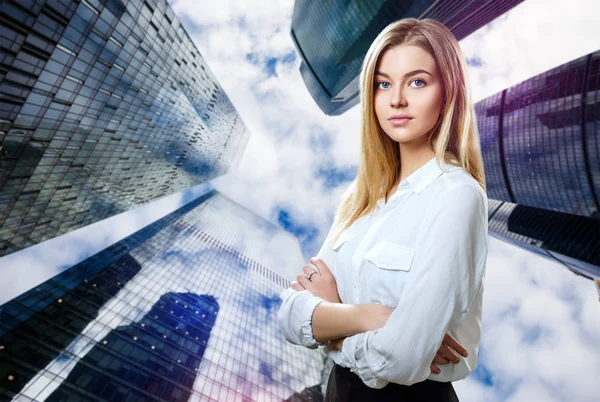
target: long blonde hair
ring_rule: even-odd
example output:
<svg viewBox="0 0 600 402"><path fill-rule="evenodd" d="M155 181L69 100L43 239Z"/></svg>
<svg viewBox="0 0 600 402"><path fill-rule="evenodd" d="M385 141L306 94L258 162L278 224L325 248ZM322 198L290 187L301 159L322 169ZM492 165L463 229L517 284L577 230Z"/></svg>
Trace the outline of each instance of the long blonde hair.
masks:
<svg viewBox="0 0 600 402"><path fill-rule="evenodd" d="M419 47L429 53L436 61L444 89L443 112L432 130L428 134L428 146L434 153L438 163L443 160L452 165L461 167L473 177L486 190L485 177L475 113L467 83L466 63L456 38L443 24L431 19L406 18L394 22L387 26L372 43L365 57L360 74L361 112L361 148L357 177L343 196L335 212L331 244L333 244L342 232L358 219L374 210L379 199L384 195L387 203L388 195L400 176L399 166L400 154L398 144L385 134L378 121L374 109L373 97L374 73L380 57L387 49L400 45L411 45Z"/></svg>

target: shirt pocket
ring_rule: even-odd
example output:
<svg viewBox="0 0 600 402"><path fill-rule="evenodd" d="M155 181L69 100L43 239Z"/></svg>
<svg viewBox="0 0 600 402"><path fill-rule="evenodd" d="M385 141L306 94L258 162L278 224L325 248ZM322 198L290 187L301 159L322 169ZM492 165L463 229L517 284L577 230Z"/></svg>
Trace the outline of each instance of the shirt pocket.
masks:
<svg viewBox="0 0 600 402"><path fill-rule="evenodd" d="M366 276L365 281L367 284L367 293L370 301L380 303L392 307L396 307L400 298L401 293L407 278L410 273L416 249L410 247L385 240L379 242L365 253L364 257L366 269L365 272Z"/></svg>

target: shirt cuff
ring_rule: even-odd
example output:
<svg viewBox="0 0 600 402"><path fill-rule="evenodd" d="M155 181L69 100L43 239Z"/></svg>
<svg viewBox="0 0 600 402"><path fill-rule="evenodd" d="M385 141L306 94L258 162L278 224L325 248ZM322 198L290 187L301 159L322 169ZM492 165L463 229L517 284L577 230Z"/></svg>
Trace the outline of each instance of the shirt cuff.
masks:
<svg viewBox="0 0 600 402"><path fill-rule="evenodd" d="M341 358L348 366L344 366L349 368L356 373L357 371L356 363L357 359L356 352L357 354L357 344L356 344L358 336L356 335L345 338L341 348L340 352L342 356ZM360 352L362 353L362 348L360 348Z"/></svg>
<svg viewBox="0 0 600 402"><path fill-rule="evenodd" d="M320 297L315 296L307 290L297 291L291 288L287 288L281 293L282 305L278 312L278 320L286 340L294 344L303 346L311 349L315 349L320 345L324 345L314 339L312 327L312 316L317 305L326 300Z"/></svg>
<svg viewBox="0 0 600 402"><path fill-rule="evenodd" d="M358 336L354 336L346 337L343 342L341 350L335 349L328 345L324 348L324 352L330 356L337 365L351 369L351 371L356 372L357 371L356 362L357 364L356 353L363 354L362 346L357 351L356 344Z"/></svg>
<svg viewBox="0 0 600 402"><path fill-rule="evenodd" d="M343 343L341 351L338 351L340 355L337 359L342 363L354 373L359 376L364 383L369 387L378 389L382 388L390 382L378 376L386 362L382 355L377 362L367 362L372 356L365 356L365 344L368 336L372 335L372 330L365 333L359 333L346 338Z"/></svg>
<svg viewBox="0 0 600 402"><path fill-rule="evenodd" d="M319 304L325 300L320 297L312 295L307 291L310 296L306 301L303 308L301 330L303 338L302 343L311 349L316 349L319 345L323 345L324 343L319 342L314 339L312 324L312 318L314 311Z"/></svg>

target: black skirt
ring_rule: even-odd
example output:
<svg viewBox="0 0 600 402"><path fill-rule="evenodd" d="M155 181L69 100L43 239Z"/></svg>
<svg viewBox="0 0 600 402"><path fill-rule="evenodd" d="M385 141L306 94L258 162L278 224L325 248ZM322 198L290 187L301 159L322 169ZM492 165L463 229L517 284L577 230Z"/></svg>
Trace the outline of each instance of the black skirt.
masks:
<svg viewBox="0 0 600 402"><path fill-rule="evenodd" d="M410 386L391 383L380 389L376 389L366 386L362 380L354 373L348 369L335 363L329 377L325 398L325 402L366 401L424 402L458 402L459 400L455 392L451 382L440 382L428 380L410 385Z"/></svg>

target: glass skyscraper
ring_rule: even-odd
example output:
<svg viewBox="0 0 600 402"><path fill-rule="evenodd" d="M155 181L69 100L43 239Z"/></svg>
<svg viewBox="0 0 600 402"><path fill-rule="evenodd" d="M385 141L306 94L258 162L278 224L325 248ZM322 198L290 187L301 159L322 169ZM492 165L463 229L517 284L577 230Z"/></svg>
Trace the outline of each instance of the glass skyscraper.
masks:
<svg viewBox="0 0 600 402"><path fill-rule="evenodd" d="M315 101L326 115L340 115L359 103L359 75L366 52L377 35L392 22L406 17L420 18L430 18L440 22L450 29L459 41L523 1L519 0L476 1L470 0L424 0L398 1L390 0L356 1L324 0L320 1L296 0L293 9L291 36L302 60L300 71L305 84Z"/></svg>
<svg viewBox="0 0 600 402"><path fill-rule="evenodd" d="M214 190L160 220L72 267L0 307L0 400L37 401L66 401L87 400L110 401L310 401L322 400L331 362L321 351L300 348L285 341L275 318L281 302L279 295L304 264L297 239Z"/></svg>
<svg viewBox="0 0 600 402"><path fill-rule="evenodd" d="M533 77L476 103L475 107L485 168L489 203L489 228L492 235L563 264L575 272L590 278L600 276L600 52L596 51Z"/></svg>
<svg viewBox="0 0 600 402"><path fill-rule="evenodd" d="M88 0L76 1L7 0L0 3L0 157L0 257L227 173L237 167L250 135L235 109L203 58L165 0Z"/></svg>

